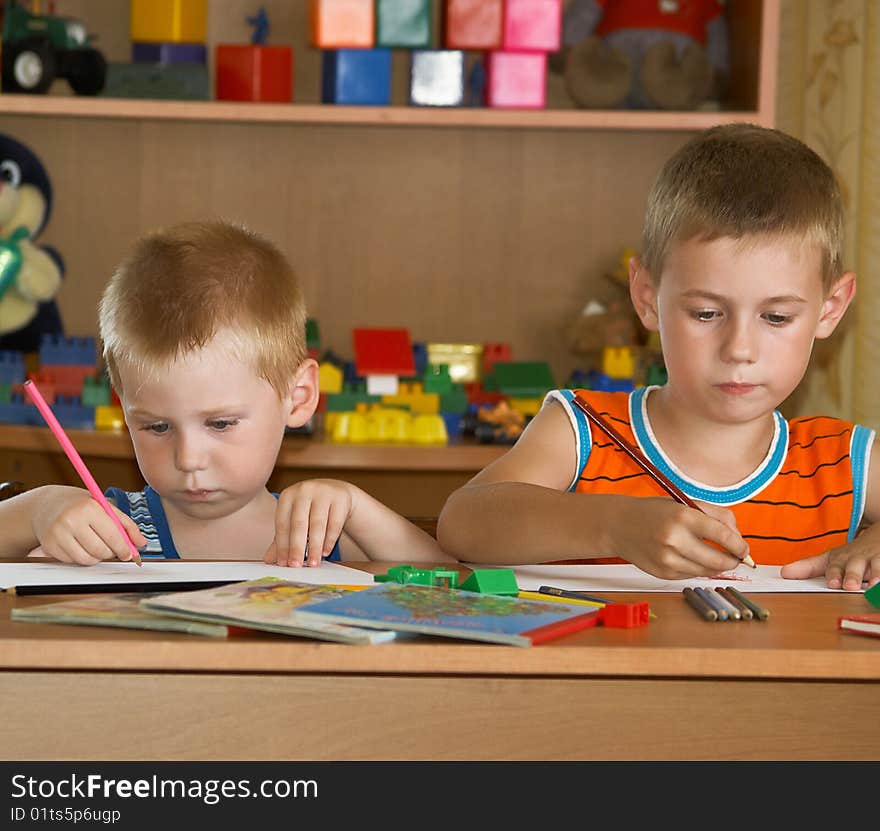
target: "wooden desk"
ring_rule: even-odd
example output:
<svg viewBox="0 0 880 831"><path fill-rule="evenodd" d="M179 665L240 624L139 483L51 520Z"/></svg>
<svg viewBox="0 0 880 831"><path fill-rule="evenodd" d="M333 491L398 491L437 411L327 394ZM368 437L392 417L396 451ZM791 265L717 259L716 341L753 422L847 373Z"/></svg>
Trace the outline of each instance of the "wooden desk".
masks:
<svg viewBox="0 0 880 831"><path fill-rule="evenodd" d="M616 595L622 599L649 599L659 619L635 630L593 629L539 647L521 648L428 639L373 647L345 646L257 633L223 641L178 634L10 622L9 608L51 601L50 597L0 597L0 697L7 713L0 752L6 760L530 760L630 759L661 760L877 759L880 754L880 639L839 633L837 615L870 610L862 595L760 595L761 603L772 611L770 622L705 623L676 594ZM372 563L369 571L386 571L388 564Z"/></svg>
<svg viewBox="0 0 880 831"><path fill-rule="evenodd" d="M505 446L470 443L439 447L332 444L316 437L289 435L284 440L269 487L277 491L298 481L314 478L340 478L359 486L401 514L408 516L438 516L447 496L507 450ZM81 486L81 482L55 439L47 428L0 424L0 481L20 480L29 488L48 483L57 483ZM128 490L141 490L143 485L128 434L71 429L69 436L98 482L105 486L113 485Z"/></svg>

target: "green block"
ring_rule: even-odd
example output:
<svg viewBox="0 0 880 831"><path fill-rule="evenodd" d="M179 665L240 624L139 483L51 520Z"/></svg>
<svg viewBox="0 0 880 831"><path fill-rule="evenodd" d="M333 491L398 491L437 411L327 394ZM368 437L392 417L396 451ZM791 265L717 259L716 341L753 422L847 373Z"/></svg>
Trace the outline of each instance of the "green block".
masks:
<svg viewBox="0 0 880 831"><path fill-rule="evenodd" d="M443 568L427 569L414 568L411 564L391 567L385 575L374 575L374 582L394 582L402 584L414 584L450 588L456 588L459 576L457 571Z"/></svg>
<svg viewBox="0 0 880 831"><path fill-rule="evenodd" d="M651 386L656 385L661 386L667 384L667 372L664 366L657 364L652 364L647 369L645 382L647 386Z"/></svg>
<svg viewBox="0 0 880 831"><path fill-rule="evenodd" d="M369 395L364 393L348 392L333 394L328 394L326 398L326 412L347 412L356 410L359 403L375 403L381 401L381 396Z"/></svg>
<svg viewBox="0 0 880 831"><path fill-rule="evenodd" d="M88 377L84 378L81 399L83 405L92 407L101 406L108 406L111 402L111 393L109 379L104 376L99 377Z"/></svg>
<svg viewBox="0 0 880 831"><path fill-rule="evenodd" d="M11 391L12 385L9 383L0 383L0 403L9 403L11 400Z"/></svg>
<svg viewBox="0 0 880 831"><path fill-rule="evenodd" d="M450 392L453 388L453 383L449 373L448 365L444 364L435 365L427 364L422 377L423 391L426 393L437 393L441 394Z"/></svg>
<svg viewBox="0 0 880 831"><path fill-rule="evenodd" d="M463 590L488 594L514 596L518 595L519 590L513 569L500 568L502 569L475 569L459 588Z"/></svg>
<svg viewBox="0 0 880 831"><path fill-rule="evenodd" d="M321 342L319 328L317 320L309 317L306 322L306 342L307 348L311 348L320 349Z"/></svg>
<svg viewBox="0 0 880 831"><path fill-rule="evenodd" d="M864 595L866 600L867 600L874 606L880 608L880 583L878 583L866 591Z"/></svg>
<svg viewBox="0 0 880 831"><path fill-rule="evenodd" d="M459 385L454 385L453 389L440 395L440 413L463 413L467 411L468 403L467 395L463 388Z"/></svg>
<svg viewBox="0 0 880 831"><path fill-rule="evenodd" d="M376 0L376 47L429 48L431 44L431 0Z"/></svg>
<svg viewBox="0 0 880 831"><path fill-rule="evenodd" d="M542 361L535 362L499 362L494 365L490 380L484 383L484 388L498 391L508 396L530 398L542 396L555 386L552 374L548 364Z"/></svg>
<svg viewBox="0 0 880 831"><path fill-rule="evenodd" d="M210 81L207 68L204 64L189 63L169 64L143 63L118 63L110 62L107 67L106 81L100 96L105 97L136 99L191 100L210 100Z"/></svg>

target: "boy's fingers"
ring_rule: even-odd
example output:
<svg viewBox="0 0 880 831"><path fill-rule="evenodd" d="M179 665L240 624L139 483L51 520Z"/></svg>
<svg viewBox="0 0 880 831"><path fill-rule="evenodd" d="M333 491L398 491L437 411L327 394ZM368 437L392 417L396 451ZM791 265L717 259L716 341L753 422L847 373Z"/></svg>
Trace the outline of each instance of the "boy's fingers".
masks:
<svg viewBox="0 0 880 831"><path fill-rule="evenodd" d="M124 528L135 547L140 548L144 547L147 543L147 541L134 520L117 509L116 509Z"/></svg>
<svg viewBox="0 0 880 831"><path fill-rule="evenodd" d="M277 543L282 547L279 553L279 565L302 566L308 541L311 500L306 498L298 500L293 504L291 512L291 520L289 537L287 541L287 552L284 551L285 539L278 539Z"/></svg>
<svg viewBox="0 0 880 831"><path fill-rule="evenodd" d="M330 506L313 502L309 522L309 533L308 540L309 544L308 559L308 565L313 567L321 564L327 531L327 523Z"/></svg>
<svg viewBox="0 0 880 831"><path fill-rule="evenodd" d="M93 532L91 537L83 541L83 546L89 554L99 560L117 559L121 561L128 561L133 557L127 542L121 534L109 516L102 511L101 515L92 520L89 529Z"/></svg>
<svg viewBox="0 0 880 831"><path fill-rule="evenodd" d="M825 574L828 561L828 552L821 554L806 558L784 565L781 570L781 576L785 579L806 579Z"/></svg>
<svg viewBox="0 0 880 831"><path fill-rule="evenodd" d="M861 591L862 587L862 583L866 573L868 565L867 559L863 556L854 556L849 559L842 570L842 580L841 587L847 591ZM826 581L830 582L828 573L826 571Z"/></svg>
<svg viewBox="0 0 880 831"><path fill-rule="evenodd" d="M263 562L267 564L275 564L277 561L277 555L276 544L274 538L272 543L267 550L263 558Z"/></svg>
<svg viewBox="0 0 880 831"><path fill-rule="evenodd" d="M324 548L322 556L326 558L331 554L334 547L342 532L347 515L347 511L340 506L334 503L331 506L328 518Z"/></svg>

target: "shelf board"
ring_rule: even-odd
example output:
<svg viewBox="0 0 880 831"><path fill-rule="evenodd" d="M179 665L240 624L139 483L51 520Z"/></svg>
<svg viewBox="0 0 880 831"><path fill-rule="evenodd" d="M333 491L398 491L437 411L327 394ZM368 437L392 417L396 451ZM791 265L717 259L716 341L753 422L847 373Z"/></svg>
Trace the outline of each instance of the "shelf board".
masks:
<svg viewBox="0 0 880 831"><path fill-rule="evenodd" d="M557 129L687 130L699 130L720 123L735 121L764 124L767 120L760 111L682 111L582 110L523 110L478 108L370 107L311 104L278 104L217 101L183 101L97 98L93 97L49 95L37 96L0 94L0 114L120 119L226 122L351 125Z"/></svg>

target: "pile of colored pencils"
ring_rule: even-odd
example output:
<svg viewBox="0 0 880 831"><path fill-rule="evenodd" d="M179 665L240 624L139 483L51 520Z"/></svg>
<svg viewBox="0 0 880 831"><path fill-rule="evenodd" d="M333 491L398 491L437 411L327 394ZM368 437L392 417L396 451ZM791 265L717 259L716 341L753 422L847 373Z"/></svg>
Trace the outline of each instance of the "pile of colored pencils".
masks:
<svg viewBox="0 0 880 831"><path fill-rule="evenodd" d="M713 591L707 588L699 587L695 588L685 587L683 591L684 599L705 619L711 621L728 621L753 620L766 621L769 617L769 611L761 606L732 587L716 587Z"/></svg>

